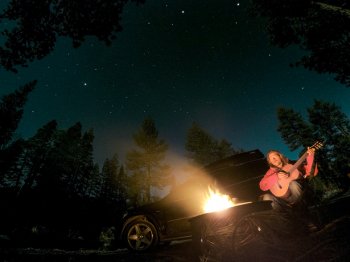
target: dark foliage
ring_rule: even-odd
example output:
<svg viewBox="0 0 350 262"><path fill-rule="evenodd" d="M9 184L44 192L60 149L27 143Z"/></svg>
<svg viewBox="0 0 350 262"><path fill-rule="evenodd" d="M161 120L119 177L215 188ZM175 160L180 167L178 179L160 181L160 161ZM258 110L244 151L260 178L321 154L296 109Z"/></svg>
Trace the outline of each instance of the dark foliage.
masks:
<svg viewBox="0 0 350 262"><path fill-rule="evenodd" d="M18 139L5 148L0 150L0 185L2 185L6 184L6 176L13 174L17 172L16 164L19 159L24 147L25 142L21 139Z"/></svg>
<svg viewBox="0 0 350 262"><path fill-rule="evenodd" d="M31 189L33 185L43 173L47 158L49 154L52 144L54 140L54 136L57 131L57 122L54 120L48 123L38 130L36 134L31 138L25 141L25 145L21 154L21 157L18 159L17 164L18 168L8 175L16 177L15 188L20 188L18 192L19 194ZM24 181L22 183L22 177ZM9 181L11 186L11 179L10 181Z"/></svg>
<svg viewBox="0 0 350 262"><path fill-rule="evenodd" d="M339 107L332 103L315 100L314 104L308 109L308 118L306 121L301 114L291 109L279 108L278 113L279 125L277 130L280 132L282 137L292 151L298 149L304 150L307 147L312 145L317 141L323 142L324 146L317 152L316 157L321 176L324 181L330 182L335 184L342 189L347 190L350 184L348 175L350 172L349 160L350 152L350 119L343 113Z"/></svg>
<svg viewBox="0 0 350 262"><path fill-rule="evenodd" d="M57 129L57 122L52 120L39 129L33 137L26 139L20 138L14 141L14 134L21 119L28 94L33 90L36 80L15 91L3 97L0 104L0 201L1 215L0 224L0 235L9 237L12 243L25 246L32 245L57 247L63 244L67 246L93 244L97 247L99 243L99 235L104 228L111 228L116 226L126 207L126 174L122 168L115 164L115 171L111 176L109 183L110 191L117 194L108 195L100 193L102 189L103 175L99 171L98 166L93 163L93 143L94 137L93 130L82 132L82 126L79 122L66 130ZM113 163L110 168L114 168Z"/></svg>
<svg viewBox="0 0 350 262"><path fill-rule="evenodd" d="M28 62L45 57L53 50L58 37L67 37L71 39L74 47L79 47L87 36L95 36L100 40L110 45L112 41L116 37L116 33L122 30L120 21L122 12L128 0L77 0L73 1L47 0L34 1L30 0L11 0L7 7L0 15L0 21L11 21L12 28L8 28L2 31L2 34L5 38L5 45L0 48L0 64L7 70L17 72L16 66L27 66ZM144 0L129 0L137 4L144 3Z"/></svg>
<svg viewBox="0 0 350 262"><path fill-rule="evenodd" d="M10 94L2 97L0 107L0 149L4 148L12 139L14 133L18 126L23 114L23 108L27 100L29 94L34 88L37 82L36 81L32 81Z"/></svg>
<svg viewBox="0 0 350 262"><path fill-rule="evenodd" d="M34 88L36 84L36 81L32 81L10 94L3 96L1 100L0 107L0 185L4 185L6 174L16 172L16 163L20 157L23 150L25 144L23 140L19 139L15 140L14 137L15 132L18 126L23 114L23 109L26 102L29 94Z"/></svg>
<svg viewBox="0 0 350 262"><path fill-rule="evenodd" d="M283 48L295 44L307 52L298 62L293 65L302 66L308 69L317 71L319 73L327 73L334 74L336 80L348 87L350 86L350 55L348 51L350 47L350 3L347 1L322 1L300 0L296 1L290 0L285 0L281 1L277 0L252 0L253 4L252 13L257 16L265 17L267 21L266 31L267 30L272 44Z"/></svg>
<svg viewBox="0 0 350 262"><path fill-rule="evenodd" d="M101 182L100 191L97 197L107 203L116 204L122 208L126 208L127 188L127 176L124 170L123 166L120 166L118 158L116 154L110 159L106 159L103 165L101 173Z"/></svg>
<svg viewBox="0 0 350 262"><path fill-rule="evenodd" d="M189 158L197 164L204 166L205 165L232 155L238 153L243 151L241 150L236 150L233 148L231 143L224 139L218 140L208 133L196 123L192 123L192 126L188 129L186 139L185 147Z"/></svg>

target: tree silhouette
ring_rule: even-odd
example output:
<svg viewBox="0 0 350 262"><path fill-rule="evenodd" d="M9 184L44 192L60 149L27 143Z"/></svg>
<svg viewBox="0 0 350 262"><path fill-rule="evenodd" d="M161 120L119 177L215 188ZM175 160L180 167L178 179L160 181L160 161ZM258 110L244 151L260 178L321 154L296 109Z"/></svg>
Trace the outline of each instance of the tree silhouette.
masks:
<svg viewBox="0 0 350 262"><path fill-rule="evenodd" d="M18 139L5 148L1 149L0 152L0 186L16 188L18 186L20 177L20 173L16 164L19 159L24 147L25 143L26 142L22 139Z"/></svg>
<svg viewBox="0 0 350 262"><path fill-rule="evenodd" d="M94 181L94 176L97 176L96 168L93 162L93 147L92 145L94 137L92 129L83 133L81 124L79 122L65 130L55 130L54 138L50 145L50 150L48 154L45 158L41 172L37 179L36 186L41 193L57 198L62 197L66 198L75 197L90 197L90 193L94 191L90 186L90 182Z"/></svg>
<svg viewBox="0 0 350 262"><path fill-rule="evenodd" d="M120 202L124 204L124 206L126 205L127 193L127 174L124 169L124 167L125 166L121 165L117 176L117 198L118 202Z"/></svg>
<svg viewBox="0 0 350 262"><path fill-rule="evenodd" d="M252 0L253 6L251 10L254 15L263 17L267 19L267 30L272 44L283 48L295 44L299 45L306 53L295 65L304 67L310 70L314 70L320 73L327 73L334 74L336 80L348 87L350 86L350 55L348 51L350 46L350 3L347 1L329 1L325 0L321 1L301 0Z"/></svg>
<svg viewBox="0 0 350 262"><path fill-rule="evenodd" d="M57 130L57 123L54 119L42 127L38 129L37 133L31 138L26 141L24 150L20 159L17 164L21 168L17 172L17 177L15 187L17 188L21 185L19 194L26 192L32 188L33 184L43 173L43 169L46 164L46 160L50 153L52 149L53 144ZM23 176L23 182L20 180Z"/></svg>
<svg viewBox="0 0 350 262"><path fill-rule="evenodd" d="M161 139L158 138L158 133L153 119L148 117L144 120L140 129L133 136L135 143L138 148L132 150L127 153L127 169L133 172L133 174L131 179L133 187L131 191L137 193L136 199L141 198L140 203L145 202L146 203L151 201L151 187L162 188L165 186L170 184L172 177L170 173L170 169L168 165L163 163L168 147L166 143Z"/></svg>
<svg viewBox="0 0 350 262"><path fill-rule="evenodd" d="M231 143L224 139L220 140L221 141L217 140L204 130L196 123L193 123L189 129L187 133L186 142L185 147L188 152L189 158L198 164L205 165L218 160L222 159L231 155L239 152L232 148Z"/></svg>
<svg viewBox="0 0 350 262"><path fill-rule="evenodd" d="M12 140L14 133L18 126L23 114L23 108L27 100L29 94L34 88L37 82L38 81L32 81L19 88L19 89L12 93L3 97L1 101L0 108L0 149L6 147L8 143Z"/></svg>
<svg viewBox="0 0 350 262"><path fill-rule="evenodd" d="M101 190L100 195L103 199L110 201L116 201L117 199L117 193L118 183L117 179L119 168L120 168L117 154L116 154L110 159L106 158L108 159L105 160L103 165L101 174L102 178Z"/></svg>
<svg viewBox="0 0 350 262"><path fill-rule="evenodd" d="M300 113L296 113L293 109L279 108L278 111L279 125L278 130L291 150L295 150L299 148L303 149L311 145L316 141L320 141L325 144L320 151L316 154L317 160L319 164L320 174L325 181L336 183L339 187L347 189L350 184L348 175L350 172L350 119L342 112L340 108L333 103L329 103L321 101L315 100L314 105L308 109L308 121L304 120Z"/></svg>
<svg viewBox="0 0 350 262"><path fill-rule="evenodd" d="M72 1L54 0L39 1L23 0L10 0L8 6L0 15L0 22L9 21L12 26L3 30L2 34L5 38L5 42L4 46L0 47L0 64L7 70L17 72L16 66L27 66L28 62L45 57L53 50L58 37L67 37L71 39L74 47L79 47L87 36L95 36L100 40L110 45L112 41L116 37L116 33L122 30L120 21L122 12L126 4L131 1L139 4L144 3L144 0L76 0Z"/></svg>
<svg viewBox="0 0 350 262"><path fill-rule="evenodd" d="M87 182L86 183L86 197L89 198L97 199L100 197L101 187L101 178L99 165L96 163L95 163L91 170L90 169L86 175Z"/></svg>
<svg viewBox="0 0 350 262"><path fill-rule="evenodd" d="M94 133L92 128L84 132L81 138L80 149L80 155L79 159L80 165L78 173L78 179L74 182L76 182L75 189L78 194L83 197L89 196L89 189L91 180L94 180L94 176L99 175L95 171L95 167L93 153L93 149Z"/></svg>
<svg viewBox="0 0 350 262"><path fill-rule="evenodd" d="M3 96L0 103L0 185L5 184L6 177L10 174L15 174L17 170L15 164L18 160L23 150L24 144L23 139L13 140L14 134L22 117L23 113L23 109L28 97L29 93L32 92L36 84L36 81L32 81L10 94Z"/></svg>
<svg viewBox="0 0 350 262"><path fill-rule="evenodd" d="M291 150L295 150L306 145L310 145L314 143L314 138L310 124L306 123L299 112L295 112L293 109L279 108L277 113L279 121L279 125L277 130L281 133L283 139L289 146Z"/></svg>

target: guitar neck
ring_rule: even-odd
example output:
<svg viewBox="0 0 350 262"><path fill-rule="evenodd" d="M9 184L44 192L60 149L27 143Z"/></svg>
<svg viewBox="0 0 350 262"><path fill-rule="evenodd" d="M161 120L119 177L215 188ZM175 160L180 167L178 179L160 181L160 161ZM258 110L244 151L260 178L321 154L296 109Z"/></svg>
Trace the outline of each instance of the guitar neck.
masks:
<svg viewBox="0 0 350 262"><path fill-rule="evenodd" d="M308 154L308 152L305 152L297 161L291 168L289 171L289 173L293 173L303 162L306 158Z"/></svg>

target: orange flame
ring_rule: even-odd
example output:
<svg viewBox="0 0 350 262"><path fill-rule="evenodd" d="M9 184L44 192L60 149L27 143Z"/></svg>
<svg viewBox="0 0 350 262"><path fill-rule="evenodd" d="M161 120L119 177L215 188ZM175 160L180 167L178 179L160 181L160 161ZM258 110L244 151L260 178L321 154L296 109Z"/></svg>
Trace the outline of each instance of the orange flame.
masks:
<svg viewBox="0 0 350 262"><path fill-rule="evenodd" d="M220 211L234 206L235 204L233 200L231 199L229 195L225 195L218 192L214 192L209 186L208 190L209 192L203 208L205 213Z"/></svg>

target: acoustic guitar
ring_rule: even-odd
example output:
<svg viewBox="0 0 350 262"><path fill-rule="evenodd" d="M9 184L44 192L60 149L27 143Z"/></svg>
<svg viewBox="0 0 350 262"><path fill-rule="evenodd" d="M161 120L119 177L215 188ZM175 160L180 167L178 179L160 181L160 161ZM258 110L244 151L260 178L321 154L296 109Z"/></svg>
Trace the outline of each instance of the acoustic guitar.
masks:
<svg viewBox="0 0 350 262"><path fill-rule="evenodd" d="M300 174L298 167L303 163L306 158L308 154L307 150L297 161L294 165L290 164L285 165L282 169L277 172L279 173L283 173L287 175L287 176L282 177L278 176L278 180L277 181L270 189L271 193L277 197L281 197L285 195L288 191L289 187L289 184L293 181L299 178ZM322 147L323 143L319 142L316 142L313 146L309 147L316 150Z"/></svg>

